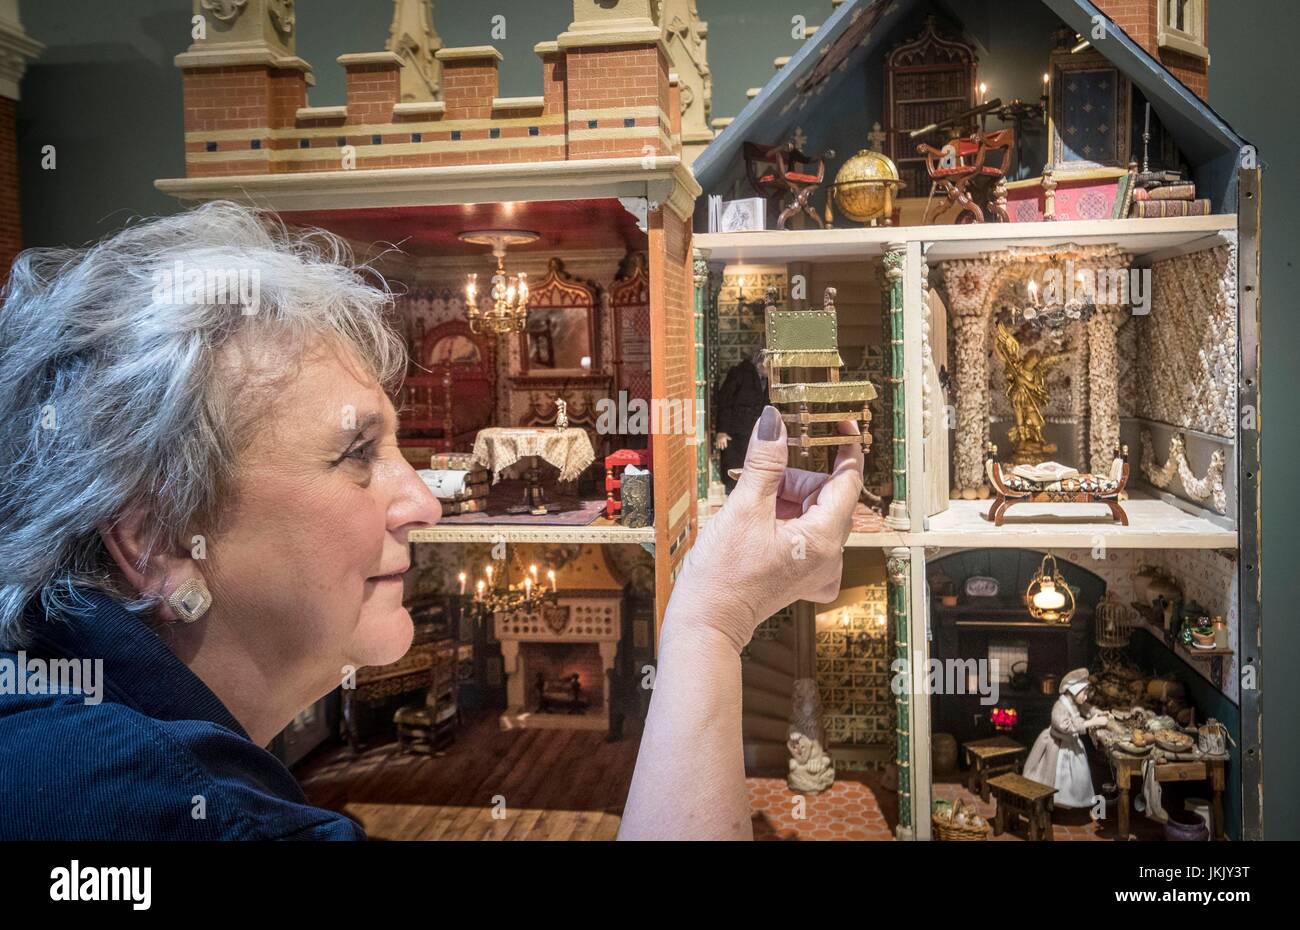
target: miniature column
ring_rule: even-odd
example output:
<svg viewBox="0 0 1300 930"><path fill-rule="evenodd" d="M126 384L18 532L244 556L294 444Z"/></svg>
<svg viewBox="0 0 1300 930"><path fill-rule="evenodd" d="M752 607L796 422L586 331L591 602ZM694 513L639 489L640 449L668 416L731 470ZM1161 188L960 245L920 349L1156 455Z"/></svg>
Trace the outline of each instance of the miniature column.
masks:
<svg viewBox="0 0 1300 930"><path fill-rule="evenodd" d="M911 706L917 673L921 670L911 669L911 673L905 677L909 687L900 689L896 687L896 761L898 768L898 784L899 816L897 831L899 838L911 838L915 831L912 806L911 728L912 712ZM888 586L888 619L894 632L896 660L903 662L903 668L910 668L911 660L910 609L910 589L911 551L904 547L884 550L887 554L886 571Z"/></svg>
<svg viewBox="0 0 1300 930"><path fill-rule="evenodd" d="M885 524L892 529L905 530L910 529L907 502L908 486L907 475L906 424L903 303L903 280L905 260L905 246L901 243L890 243L883 258L885 283L882 304L886 317L889 346L889 373L892 439L892 498Z"/></svg>
<svg viewBox="0 0 1300 930"><path fill-rule="evenodd" d="M709 392L708 396L710 423L709 436L711 445L713 433L713 392L720 383L720 376L717 349L720 338L719 299L724 280L725 263L707 262L706 299L706 343L710 348L707 356ZM720 461L711 448L706 452L709 462L709 503L719 506L725 502L725 490L720 468Z"/></svg>
<svg viewBox="0 0 1300 930"><path fill-rule="evenodd" d="M705 253L698 249L693 249L693 256L695 349L696 355L696 414L697 498L706 501L709 496L711 462L708 415L711 378L708 360L708 341L706 337L706 310L708 303L708 288L709 271Z"/></svg>

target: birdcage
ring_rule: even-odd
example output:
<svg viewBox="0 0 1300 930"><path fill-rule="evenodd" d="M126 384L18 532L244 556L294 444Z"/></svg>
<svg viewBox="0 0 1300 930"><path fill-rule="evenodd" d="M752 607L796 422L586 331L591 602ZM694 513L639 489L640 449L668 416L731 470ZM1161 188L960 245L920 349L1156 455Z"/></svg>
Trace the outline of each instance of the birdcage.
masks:
<svg viewBox="0 0 1300 930"><path fill-rule="evenodd" d="M1124 651L1129 644L1134 624L1134 611L1126 605L1111 591L1107 591L1096 607L1094 614L1095 635L1094 641L1099 650L1103 667L1107 669L1125 664L1126 660Z"/></svg>

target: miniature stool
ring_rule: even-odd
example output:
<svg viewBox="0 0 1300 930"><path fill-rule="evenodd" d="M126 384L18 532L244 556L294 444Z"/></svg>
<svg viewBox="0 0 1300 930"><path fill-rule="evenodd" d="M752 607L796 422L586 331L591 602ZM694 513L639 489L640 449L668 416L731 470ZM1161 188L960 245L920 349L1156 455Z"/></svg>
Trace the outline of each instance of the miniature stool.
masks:
<svg viewBox="0 0 1300 930"><path fill-rule="evenodd" d="M1028 837L1030 841L1052 841L1051 813L1057 788L1008 772L991 779L987 783L997 801L997 808L993 831L994 836L1002 835L1007 826L1008 817L1014 826L1019 817L1024 817L1028 825Z"/></svg>
<svg viewBox="0 0 1300 930"><path fill-rule="evenodd" d="M649 448L638 450L619 450L605 457L606 476L605 480L606 500L605 514L608 519L614 519L622 508L621 492L616 498L616 492L620 492L622 481L615 473L615 469L622 469L629 465L634 465L640 468L649 469L651 464L651 452Z"/></svg>
<svg viewBox="0 0 1300 930"><path fill-rule="evenodd" d="M968 742L964 747L966 760L970 768L968 787L971 792L980 796L983 801L989 802L989 781L991 777L1022 770L1026 747L1005 736L1000 736Z"/></svg>

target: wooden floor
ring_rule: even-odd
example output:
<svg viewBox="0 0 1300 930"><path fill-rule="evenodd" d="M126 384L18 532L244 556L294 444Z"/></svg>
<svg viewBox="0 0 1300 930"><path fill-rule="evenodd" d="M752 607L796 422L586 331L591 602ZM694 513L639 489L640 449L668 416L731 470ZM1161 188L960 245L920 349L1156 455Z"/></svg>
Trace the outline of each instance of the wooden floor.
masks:
<svg viewBox="0 0 1300 930"><path fill-rule="evenodd" d="M604 732L565 730L499 730L496 713L481 713L467 720L444 756L400 755L393 743L377 746L354 758L346 748L331 749L304 763L296 773L311 803L344 813L363 825L371 840L609 840L615 838L634 768L638 744L636 738L609 743Z"/></svg>

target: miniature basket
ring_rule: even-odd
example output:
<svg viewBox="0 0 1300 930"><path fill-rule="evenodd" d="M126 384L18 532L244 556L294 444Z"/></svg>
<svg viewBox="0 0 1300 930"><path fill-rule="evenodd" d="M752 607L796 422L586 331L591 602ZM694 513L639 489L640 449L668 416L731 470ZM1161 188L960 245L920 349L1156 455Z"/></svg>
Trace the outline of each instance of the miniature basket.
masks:
<svg viewBox="0 0 1300 930"><path fill-rule="evenodd" d="M935 839L942 841L975 841L986 840L991 829L987 822L982 827L954 824L951 819L944 817L937 813L932 813L932 826ZM961 807L963 802L959 799L952 811L953 816Z"/></svg>

